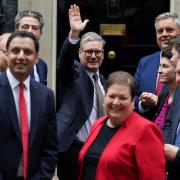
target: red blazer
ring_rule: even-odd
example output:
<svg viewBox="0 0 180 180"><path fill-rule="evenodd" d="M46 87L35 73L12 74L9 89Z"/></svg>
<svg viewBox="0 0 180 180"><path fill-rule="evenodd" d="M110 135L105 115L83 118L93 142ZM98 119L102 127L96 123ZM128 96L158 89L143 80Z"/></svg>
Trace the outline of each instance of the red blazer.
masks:
<svg viewBox="0 0 180 180"><path fill-rule="evenodd" d="M158 180L165 180L166 175L165 166L164 145L163 138L161 132L157 126L153 123L149 121L137 114L138 113L133 112L130 116L119 129L116 133L112 138L105 148L99 160L96 175L96 180ZM92 127L90 134L80 153L79 157L80 165L81 169L79 179L80 180L83 172L83 167L84 157L87 151L96 138L102 126L106 121L107 117L103 117L98 120L95 123Z"/></svg>

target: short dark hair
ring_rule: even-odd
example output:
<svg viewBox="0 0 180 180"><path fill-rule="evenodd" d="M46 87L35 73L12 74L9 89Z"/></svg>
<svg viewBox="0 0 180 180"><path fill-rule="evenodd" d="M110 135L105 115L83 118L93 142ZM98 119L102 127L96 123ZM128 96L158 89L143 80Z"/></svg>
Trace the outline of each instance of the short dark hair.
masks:
<svg viewBox="0 0 180 180"><path fill-rule="evenodd" d="M136 86L137 87L135 80L131 74L127 72L123 71L117 71L112 73L108 76L108 77L105 90L107 93L108 88L114 84L124 85L128 85L130 89L130 93L133 100L136 94L136 88L137 90Z"/></svg>
<svg viewBox="0 0 180 180"><path fill-rule="evenodd" d="M171 49L173 48L170 47L166 47L162 48L161 58L162 57L166 58L170 60L172 57L172 53Z"/></svg>
<svg viewBox="0 0 180 180"><path fill-rule="evenodd" d="M180 56L180 35L175 35L177 36L173 37L169 40L169 44L171 47L175 47L176 51L177 51L179 56Z"/></svg>
<svg viewBox="0 0 180 180"><path fill-rule="evenodd" d="M39 42L34 36L31 32L20 31L18 32L13 32L10 36L7 41L6 48L8 50L10 44L13 39L17 37L25 38L29 38L33 40L36 52L37 54L39 51Z"/></svg>

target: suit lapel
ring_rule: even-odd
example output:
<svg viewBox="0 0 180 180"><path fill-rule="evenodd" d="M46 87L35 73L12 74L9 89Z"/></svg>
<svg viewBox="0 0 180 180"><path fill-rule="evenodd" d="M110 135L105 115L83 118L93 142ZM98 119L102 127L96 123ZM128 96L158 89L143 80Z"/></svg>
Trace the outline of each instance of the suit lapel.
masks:
<svg viewBox="0 0 180 180"><path fill-rule="evenodd" d="M17 136L20 142L21 142L21 135L20 130L18 117L16 108L15 103L14 97L10 86L9 82L5 73L3 73L1 77L2 77L0 82L1 86L2 86L0 91L3 104L3 105L2 109L4 106L6 114L6 115L10 117L9 118L15 131L15 133Z"/></svg>
<svg viewBox="0 0 180 180"><path fill-rule="evenodd" d="M172 103L171 109L172 107L173 112L171 112L171 117L170 117L173 122L172 123L172 127L171 132L172 130L172 138L171 140L173 144L175 141L177 130L178 127L180 122L180 110L179 112L180 104L180 100L179 102L180 96L180 89L178 88L177 88L173 99L174 99Z"/></svg>
<svg viewBox="0 0 180 180"><path fill-rule="evenodd" d="M32 144L37 128L39 118L38 109L37 111L38 105L38 101L40 101L38 93L38 90L35 82L31 80L30 83L30 94L31 98L30 96L31 102L31 116L30 125L31 123L30 128L30 145Z"/></svg>

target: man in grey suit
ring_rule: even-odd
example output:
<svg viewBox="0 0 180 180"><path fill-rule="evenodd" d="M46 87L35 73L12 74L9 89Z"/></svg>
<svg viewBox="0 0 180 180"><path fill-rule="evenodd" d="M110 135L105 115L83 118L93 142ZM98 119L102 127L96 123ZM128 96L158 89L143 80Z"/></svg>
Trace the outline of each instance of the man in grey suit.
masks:
<svg viewBox="0 0 180 180"><path fill-rule="evenodd" d="M55 105L53 92L45 86L37 82L29 76L33 68L34 64L38 62L39 58L38 52L39 48L39 44L31 32L16 32L11 34L6 44L8 64L8 69L0 75L0 154L0 180L38 180L42 179L51 180L54 173L57 157L57 133L55 113Z"/></svg>

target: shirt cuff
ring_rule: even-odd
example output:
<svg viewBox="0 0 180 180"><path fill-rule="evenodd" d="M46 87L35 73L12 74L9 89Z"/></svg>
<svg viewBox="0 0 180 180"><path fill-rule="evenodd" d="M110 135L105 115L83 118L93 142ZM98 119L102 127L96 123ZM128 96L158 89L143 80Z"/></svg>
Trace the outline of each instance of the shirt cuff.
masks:
<svg viewBox="0 0 180 180"><path fill-rule="evenodd" d="M150 109L148 108L149 109L144 109L141 104L141 101L139 101L138 108L140 113L144 113Z"/></svg>
<svg viewBox="0 0 180 180"><path fill-rule="evenodd" d="M69 38L70 43L73 44L77 44L79 42L79 38L78 40L72 39Z"/></svg>

